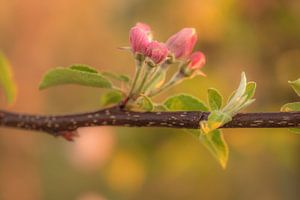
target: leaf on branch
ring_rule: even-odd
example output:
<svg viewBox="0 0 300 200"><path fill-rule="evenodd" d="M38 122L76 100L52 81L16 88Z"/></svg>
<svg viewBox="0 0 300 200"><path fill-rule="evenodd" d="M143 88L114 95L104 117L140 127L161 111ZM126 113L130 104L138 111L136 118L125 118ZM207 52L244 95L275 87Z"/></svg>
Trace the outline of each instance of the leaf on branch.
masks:
<svg viewBox="0 0 300 200"><path fill-rule="evenodd" d="M299 97L300 95L300 79L298 79L294 81L289 81L289 83L295 91Z"/></svg>
<svg viewBox="0 0 300 200"><path fill-rule="evenodd" d="M237 104L238 101L239 103L241 98L245 92L247 85L247 81L245 73L243 72L241 75L241 79L238 89L234 91L234 93L230 97L227 104L224 108L223 110L226 111L232 109L235 105L233 104Z"/></svg>
<svg viewBox="0 0 300 200"><path fill-rule="evenodd" d="M244 94L245 96L246 94L247 98L246 100L249 100L254 97L254 96L256 89L256 83L254 82L248 82L246 88L246 90Z"/></svg>
<svg viewBox="0 0 300 200"><path fill-rule="evenodd" d="M86 66L72 66L68 68L58 67L54 69L48 71L41 81L39 88L41 89L45 89L54 86L68 84L75 84L85 86L95 87L102 88L112 88L112 83L101 75L101 74L97 72L97 74L93 69Z"/></svg>
<svg viewBox="0 0 300 200"><path fill-rule="evenodd" d="M281 109L282 112L287 112L300 111L300 102L296 102L292 103L288 103L282 106Z"/></svg>
<svg viewBox="0 0 300 200"><path fill-rule="evenodd" d="M209 110L208 108L202 101L195 97L190 95L184 94L178 94L180 95L176 95L169 98L164 102L164 104L168 110L175 111L173 110L182 111L204 111L204 112Z"/></svg>
<svg viewBox="0 0 300 200"><path fill-rule="evenodd" d="M123 83L129 84L131 80L128 76L124 75L121 75L109 72L102 72L101 74L106 77L113 80L120 81L125 82Z"/></svg>
<svg viewBox="0 0 300 200"><path fill-rule="evenodd" d="M107 94L102 95L100 101L102 106L108 106L106 105L116 104L122 101L123 97L122 93L121 92L116 90L113 90L106 93Z"/></svg>
<svg viewBox="0 0 300 200"><path fill-rule="evenodd" d="M300 102L296 102L292 103L289 103L282 106L281 109L282 112L289 112L300 111ZM300 134L300 128L290 128L289 130L294 133Z"/></svg>
<svg viewBox="0 0 300 200"><path fill-rule="evenodd" d="M220 130L214 130L208 134L203 134L200 130L196 130L186 129L186 131L195 136L200 140L203 144L212 154L221 165L225 170L225 168L228 160L229 152L227 144L223 137ZM208 111L208 109L200 100L195 97L183 94L171 97L165 101L165 106L171 111L187 111L185 110L194 111Z"/></svg>
<svg viewBox="0 0 300 200"><path fill-rule="evenodd" d="M244 72L241 75L241 80L238 89L233 92L224 108L221 109L222 103L222 97L217 90L213 89L208 89L208 100L212 111L208 117L208 119L200 122L200 126L203 133L208 134L214 130L217 129L232 120L232 117L242 109L248 106L255 101L252 97L253 97L256 89L256 82L247 82L246 76Z"/></svg>
<svg viewBox="0 0 300 200"><path fill-rule="evenodd" d="M87 65L81 64L76 64L72 65L68 68L72 69L77 70L84 72L94 73L98 73L99 72L95 69Z"/></svg>
<svg viewBox="0 0 300 200"><path fill-rule="evenodd" d="M150 98L149 98L146 96L142 96L137 100L137 104L139 108L140 109L144 111L151 112L149 111L153 111L154 107L153 103Z"/></svg>
<svg viewBox="0 0 300 200"><path fill-rule="evenodd" d="M245 73L243 72L241 76L241 80L238 88L231 96L228 101L227 105L221 110L225 113L226 113L232 117L233 116L238 112L251 104L256 100L254 99L252 99L255 93L256 87L256 83L254 82L248 82L247 84L247 81Z"/></svg>
<svg viewBox="0 0 300 200"><path fill-rule="evenodd" d="M221 94L215 89L214 88L210 88L209 90L208 88L208 99L209 105L211 110L220 110L222 106L223 98Z"/></svg>
<svg viewBox="0 0 300 200"><path fill-rule="evenodd" d="M15 83L13 79L10 65L8 61L2 53L0 51L0 87L2 87L4 93L8 103L11 104L15 101L17 90L16 84Z"/></svg>
<svg viewBox="0 0 300 200"><path fill-rule="evenodd" d="M282 106L281 109L282 112L289 112L300 111L300 102L296 102L292 103L288 103ZM292 82L291 81L289 82L292 86L296 93L300 96L300 79L297 80ZM290 128L289 130L294 133L299 134L300 134L300 128Z"/></svg>
<svg viewBox="0 0 300 200"><path fill-rule="evenodd" d="M213 131L217 129L228 122L232 120L232 117L226 113L225 113L221 111L212 111L208 117L208 120L206 121L201 121L200 123L201 129L205 134L209 134Z"/></svg>
<svg viewBox="0 0 300 200"><path fill-rule="evenodd" d="M227 144L226 141L225 141L222 133L221 130L218 129L213 131L209 134L201 134L199 138L207 149L208 149L221 165L224 170L226 168L229 155L229 149Z"/></svg>

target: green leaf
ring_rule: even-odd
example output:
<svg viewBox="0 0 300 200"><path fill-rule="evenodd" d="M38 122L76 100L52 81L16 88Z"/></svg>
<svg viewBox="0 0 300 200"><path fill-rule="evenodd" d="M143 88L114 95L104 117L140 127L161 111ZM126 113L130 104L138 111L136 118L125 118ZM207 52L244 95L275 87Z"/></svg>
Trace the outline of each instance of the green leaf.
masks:
<svg viewBox="0 0 300 200"><path fill-rule="evenodd" d="M289 103L282 106L281 109L282 112L287 112L300 111L300 102L296 102L292 103ZM300 134L300 128L290 128L289 130L294 133L299 134Z"/></svg>
<svg viewBox="0 0 300 200"><path fill-rule="evenodd" d="M226 104L227 104L231 101L234 96L236 92L236 90L234 90L230 95L228 99L227 100Z"/></svg>
<svg viewBox="0 0 300 200"><path fill-rule="evenodd" d="M17 91L15 82L14 81L12 75L11 68L9 63L3 54L0 51L0 87L2 88L5 95L8 103L11 104L15 101Z"/></svg>
<svg viewBox="0 0 300 200"><path fill-rule="evenodd" d="M209 110L205 104L200 100L197 98L196 97L185 94L178 94L180 95L176 95L169 98L164 102L164 104L168 110L173 111L207 111Z"/></svg>
<svg viewBox="0 0 300 200"><path fill-rule="evenodd" d="M222 130L217 129L208 134L201 134L199 138L206 148L208 149L221 165L224 170L226 168L229 155L229 151L228 146L225 140L221 131Z"/></svg>
<svg viewBox="0 0 300 200"><path fill-rule="evenodd" d="M231 109L234 105L236 101L238 101L245 92L247 84L247 81L245 73L243 72L241 75L241 79L238 89L233 92L230 97L228 101L226 106L225 106L223 110L227 110Z"/></svg>
<svg viewBox="0 0 300 200"><path fill-rule="evenodd" d="M68 68L72 69L77 70L84 72L94 73L98 73L99 72L95 69L87 65L81 64L76 64L72 65Z"/></svg>
<svg viewBox="0 0 300 200"><path fill-rule="evenodd" d="M141 96L137 101L138 107L144 111L148 111L149 112L153 110L154 108L153 101L152 103L151 99L146 96Z"/></svg>
<svg viewBox="0 0 300 200"><path fill-rule="evenodd" d="M248 82L246 87L246 91L245 91L244 95L247 95L247 100L248 100L252 98L253 98L254 95L256 90L256 83L254 82Z"/></svg>
<svg viewBox="0 0 300 200"><path fill-rule="evenodd" d="M230 121L231 121L231 117L227 114L220 111L212 111L208 117L208 121L222 123L226 123Z"/></svg>
<svg viewBox="0 0 300 200"><path fill-rule="evenodd" d="M106 77L117 81L121 81L125 83L130 83L130 81L131 81L129 77L125 75L119 75L114 73L108 72L102 72L101 74Z"/></svg>
<svg viewBox="0 0 300 200"><path fill-rule="evenodd" d="M238 88L232 98L231 101L234 101L242 96L245 92L247 84L247 81L246 76L244 72L242 72L241 76L241 80Z"/></svg>
<svg viewBox="0 0 300 200"><path fill-rule="evenodd" d="M102 106L106 106L112 104L116 104L122 101L123 97L122 93L120 91L114 90L112 90L106 93L106 94L101 96L101 100L100 101Z"/></svg>
<svg viewBox="0 0 300 200"><path fill-rule="evenodd" d="M300 111L300 102L297 102L293 103L289 103L282 106L281 109L282 112L287 112Z"/></svg>
<svg viewBox="0 0 300 200"><path fill-rule="evenodd" d="M99 73L91 72L85 68L81 68L81 71L77 66L76 69L68 68L58 67L56 68L51 70L47 72L42 81L40 84L39 88L42 89L48 88L54 86L68 84L74 84L93 87L106 88L112 88L112 83L105 78L100 74Z"/></svg>
<svg viewBox="0 0 300 200"><path fill-rule="evenodd" d="M205 134L209 134L213 131L217 129L228 122L232 120L231 116L226 113L225 113L221 111L212 111L208 117L208 120L206 121L201 121L200 123L201 129Z"/></svg>
<svg viewBox="0 0 300 200"><path fill-rule="evenodd" d="M300 78L294 81L289 81L289 83L295 91L299 97L300 95Z"/></svg>
<svg viewBox="0 0 300 200"><path fill-rule="evenodd" d="M229 99L228 103L227 104L222 110L223 112L229 114L227 115L233 116L242 109L248 106L254 102L256 100L252 99L251 99L254 95L256 88L256 84L255 82L251 82L247 83L247 81L245 73L243 72L241 76L241 80L238 88Z"/></svg>
<svg viewBox="0 0 300 200"><path fill-rule="evenodd" d="M129 76L125 75L119 75L119 79L124 82L129 83L130 83L131 80Z"/></svg>
<svg viewBox="0 0 300 200"><path fill-rule="evenodd" d="M221 95L216 89L212 88L208 89L208 100L211 110L220 110L222 106L223 97Z"/></svg>
<svg viewBox="0 0 300 200"><path fill-rule="evenodd" d="M247 95L247 98L246 99L248 100L252 98L253 98L254 95L256 90L256 83L254 82L248 82L246 88L244 95ZM233 91L231 95L229 97L227 101L227 103L229 103L235 95L236 91Z"/></svg>

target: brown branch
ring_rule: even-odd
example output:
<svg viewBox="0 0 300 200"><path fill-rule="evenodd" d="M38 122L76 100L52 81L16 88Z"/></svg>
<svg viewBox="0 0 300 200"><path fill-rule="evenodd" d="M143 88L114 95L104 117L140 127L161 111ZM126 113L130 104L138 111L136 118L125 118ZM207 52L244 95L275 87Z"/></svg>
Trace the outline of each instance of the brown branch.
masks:
<svg viewBox="0 0 300 200"><path fill-rule="evenodd" d="M139 112L125 111L117 107L113 107L93 112L69 115L50 115L46 116L42 115L32 115L8 112L0 110L0 127L9 127L27 130L43 131L55 135L59 135L67 131L73 131L80 127L98 126L102 126L106 125L113 126L142 127L156 127L179 128L195 129L199 128L199 121L207 119L208 114L210 113L197 111L163 112ZM300 127L300 112L274 112L272 113L240 113L235 116L232 121L224 125L222 128L281 128Z"/></svg>

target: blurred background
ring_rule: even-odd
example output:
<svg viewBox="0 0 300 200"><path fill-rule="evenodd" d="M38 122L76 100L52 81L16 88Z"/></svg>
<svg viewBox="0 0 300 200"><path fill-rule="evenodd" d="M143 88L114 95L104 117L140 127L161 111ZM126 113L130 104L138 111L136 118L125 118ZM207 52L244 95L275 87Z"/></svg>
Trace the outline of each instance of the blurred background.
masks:
<svg viewBox="0 0 300 200"><path fill-rule="evenodd" d="M207 64L203 70L209 76L194 78L171 90L170 94L182 92L190 93L205 100L207 88L212 87L219 88L226 97L237 87L242 70L246 72L249 79L258 82L256 101L247 111L278 111L284 103L300 100L286 82L300 77L300 0L294 0L165 0L53 0L49 1L31 0L0 0L0 48L7 56L11 62L19 88L18 99L14 106L8 107L3 103L4 97L0 93L0 107L8 110L31 113L57 114L87 111L99 109L99 100L103 90L72 86L57 87L44 91L38 91L37 87L42 76L48 69L57 66L66 66L76 63L88 64L100 70L108 70L130 74L134 71L132 56L127 52L122 52L116 48L128 44L128 30L138 21L150 24L157 39L164 41L172 34L184 27L195 27L199 35L197 47L207 55ZM168 129L95 127L80 129L81 137L72 143L41 133L0 128L0 199L6 200L69 199L83 200L146 199L248 199L264 200L299 199L300 191L300 137L283 129L233 129L223 131L231 149L227 171L223 171L219 165L204 147L196 139L182 131ZM163 94L155 100L162 101L168 94Z"/></svg>

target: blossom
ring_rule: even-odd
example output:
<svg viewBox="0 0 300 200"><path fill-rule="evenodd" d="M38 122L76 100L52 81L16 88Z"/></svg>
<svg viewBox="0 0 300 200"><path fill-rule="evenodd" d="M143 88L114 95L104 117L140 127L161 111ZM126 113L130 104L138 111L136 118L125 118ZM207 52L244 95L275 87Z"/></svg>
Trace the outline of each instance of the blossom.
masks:
<svg viewBox="0 0 300 200"><path fill-rule="evenodd" d="M170 37L166 42L166 45L170 51L174 54L175 58L179 59L188 57L191 53L192 52L197 40L197 37L196 32L194 28L184 28L178 32Z"/></svg>
<svg viewBox="0 0 300 200"><path fill-rule="evenodd" d="M153 41L149 43L146 48L146 51L145 55L151 59L155 64L158 64L165 60L167 57L169 52L168 49L164 43L161 43L157 41Z"/></svg>
<svg viewBox="0 0 300 200"><path fill-rule="evenodd" d="M129 39L131 44L132 51L135 53L138 53L145 54L147 45L152 41L152 39L151 28L146 24L141 23L137 23L134 27L131 28L130 33Z"/></svg>
<svg viewBox="0 0 300 200"><path fill-rule="evenodd" d="M198 51L190 55L189 59L189 63L187 67L192 70L198 70L200 69L205 65L206 61L205 55L202 52Z"/></svg>

